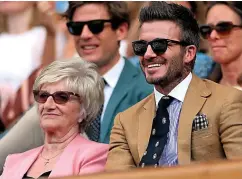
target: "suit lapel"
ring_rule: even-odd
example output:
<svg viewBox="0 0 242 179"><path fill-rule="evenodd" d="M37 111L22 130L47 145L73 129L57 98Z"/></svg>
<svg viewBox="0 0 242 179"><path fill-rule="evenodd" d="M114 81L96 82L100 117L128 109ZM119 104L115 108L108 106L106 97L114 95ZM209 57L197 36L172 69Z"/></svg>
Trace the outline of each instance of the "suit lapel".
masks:
<svg viewBox="0 0 242 179"><path fill-rule="evenodd" d="M193 74L192 80L190 84L183 103L179 121L178 134L178 160L179 164L183 165L184 164L189 164L191 161L191 138L192 126L193 120L204 104L208 96L210 96L211 92L206 86L204 82L196 76Z"/></svg>
<svg viewBox="0 0 242 179"><path fill-rule="evenodd" d="M100 142L104 142L112 127L115 114L120 103L123 99L128 91L129 86L135 76L139 74L138 70L129 62L126 60L125 59L125 64L123 69L121 73L118 81L117 84L114 89L111 96L106 108L104 115L103 120L101 127Z"/></svg>
<svg viewBox="0 0 242 179"><path fill-rule="evenodd" d="M74 165L76 161L74 161L79 159L77 158L73 158L74 154L76 154L76 150L78 150L81 148L80 143L84 143L83 144L85 143L85 139L78 134L77 135L69 144L64 150L60 157L56 163L49 177L56 177L72 175L78 174L79 171L75 171L75 165ZM80 147L77 147L78 146Z"/></svg>
<svg viewBox="0 0 242 179"><path fill-rule="evenodd" d="M17 177L15 178L19 178L20 176L23 177L25 173L26 173L37 158L41 151L42 151L43 147L42 145L41 147L35 148L37 149L32 149L32 151L27 151L32 153L29 154L25 157L24 157L22 161L18 167L20 167L15 171L19 171L15 173Z"/></svg>
<svg viewBox="0 0 242 179"><path fill-rule="evenodd" d="M146 149L147 148L151 132L152 125L154 116L155 116L155 99L154 94L152 94L147 98L147 102L146 103L141 110L138 115L139 126L138 131L138 151L140 160L139 161L141 160Z"/></svg>

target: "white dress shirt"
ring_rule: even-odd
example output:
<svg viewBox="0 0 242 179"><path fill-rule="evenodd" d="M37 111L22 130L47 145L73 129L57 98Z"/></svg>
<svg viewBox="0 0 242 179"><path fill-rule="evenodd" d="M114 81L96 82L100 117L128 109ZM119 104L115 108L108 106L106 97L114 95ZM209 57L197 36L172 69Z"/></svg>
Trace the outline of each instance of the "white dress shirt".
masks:
<svg viewBox="0 0 242 179"><path fill-rule="evenodd" d="M159 165L165 166L164 165L170 166L179 164L178 163L178 156L177 143L178 127L180 114L183 102L188 88L192 79L192 75L190 72L189 75L172 90L168 95L174 98L174 99L167 109L169 114L170 124L169 129L168 138L166 146L165 146L161 157L159 161ZM160 100L160 99L165 95L160 93L154 88L155 99L156 103L156 108L158 108L158 104Z"/></svg>
<svg viewBox="0 0 242 179"><path fill-rule="evenodd" d="M104 102L103 111L101 117L101 122L103 121L103 117L108 103L114 89L118 81L125 64L125 61L123 57L120 57L119 61L106 73L103 76L103 77L107 83L107 85L105 85L104 92Z"/></svg>

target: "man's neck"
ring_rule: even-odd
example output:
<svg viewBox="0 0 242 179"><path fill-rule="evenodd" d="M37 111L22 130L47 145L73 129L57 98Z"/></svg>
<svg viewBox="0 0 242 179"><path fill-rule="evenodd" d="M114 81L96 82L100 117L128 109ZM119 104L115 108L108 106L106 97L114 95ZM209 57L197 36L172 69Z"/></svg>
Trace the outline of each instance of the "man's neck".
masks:
<svg viewBox="0 0 242 179"><path fill-rule="evenodd" d="M155 85L156 90L161 93L165 95L167 95L180 83L188 76L190 72L188 73L184 73L179 77L175 78L174 80L167 84L163 86L164 85Z"/></svg>
<svg viewBox="0 0 242 179"><path fill-rule="evenodd" d="M104 75L106 73L115 66L118 62L120 58L120 54L119 53L115 53L117 54L111 59L113 60L110 60L107 64L101 65L98 66L98 71L100 75Z"/></svg>

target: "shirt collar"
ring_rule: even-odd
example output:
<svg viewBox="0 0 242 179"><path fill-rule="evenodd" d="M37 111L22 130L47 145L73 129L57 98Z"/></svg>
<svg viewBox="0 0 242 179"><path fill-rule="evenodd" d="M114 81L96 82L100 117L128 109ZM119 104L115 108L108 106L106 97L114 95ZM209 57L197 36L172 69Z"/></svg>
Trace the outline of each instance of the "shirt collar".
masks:
<svg viewBox="0 0 242 179"><path fill-rule="evenodd" d="M123 69L125 64L125 61L123 57L120 57L119 61L106 73L103 76L103 77L106 81L109 86L113 88L115 87L117 83Z"/></svg>
<svg viewBox="0 0 242 179"><path fill-rule="evenodd" d="M168 95L180 101L180 102L184 102L184 100L187 90L192 79L192 73L190 72L188 76L173 89ZM160 100L160 99L165 95L161 93L156 90L154 86L154 90L156 105L157 107Z"/></svg>

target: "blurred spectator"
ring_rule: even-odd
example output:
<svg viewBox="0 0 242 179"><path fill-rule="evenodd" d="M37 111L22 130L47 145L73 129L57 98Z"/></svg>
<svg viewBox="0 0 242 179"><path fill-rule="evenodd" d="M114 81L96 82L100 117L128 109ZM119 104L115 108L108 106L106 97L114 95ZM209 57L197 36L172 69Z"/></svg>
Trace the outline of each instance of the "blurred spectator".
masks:
<svg viewBox="0 0 242 179"><path fill-rule="evenodd" d="M0 46L1 50L0 57L1 61L0 72L0 90L2 99L1 104L2 113L6 108L8 102L14 98L16 92L20 87L23 82L33 71L37 70L42 62L42 56L44 55L44 51L46 38L46 30L39 19L40 13L41 13L38 7L36 2L11 2L5 1L0 3L0 14L2 21L0 37ZM3 121L7 127L11 121L3 117Z"/></svg>
<svg viewBox="0 0 242 179"><path fill-rule="evenodd" d="M0 91L3 98L2 105L2 116L5 126L8 127L25 111L30 107L33 102L33 98L31 94L32 85L36 76L41 68L47 65L54 60L62 57L66 58L73 57L76 52L74 46L73 38L69 35L65 25L66 21L63 17L55 13L55 2L1 2L0 11L3 26L2 27L0 37L0 46L2 50L0 56L2 60L0 70L1 77L0 78Z"/></svg>
<svg viewBox="0 0 242 179"><path fill-rule="evenodd" d="M11 2L5 1L0 3L0 16L2 24L0 24L1 29L0 36L0 47L1 51L0 56L1 61L0 72L0 89L2 100L1 105L3 111L7 101L10 96L14 94L21 84L31 73L34 70L40 65L41 61L41 57L43 53L46 33L45 28L40 26L37 17L38 10L35 2Z"/></svg>
<svg viewBox="0 0 242 179"><path fill-rule="evenodd" d="M238 86L237 80L242 71L242 18L242 2L238 1L237 2L229 1L219 1L215 2L210 2L210 4L206 16L206 25L202 25L200 28L200 31L203 37L208 40L211 49L213 60L219 64L216 68L216 73L212 76L218 81L215 81L221 84L231 86Z"/></svg>

